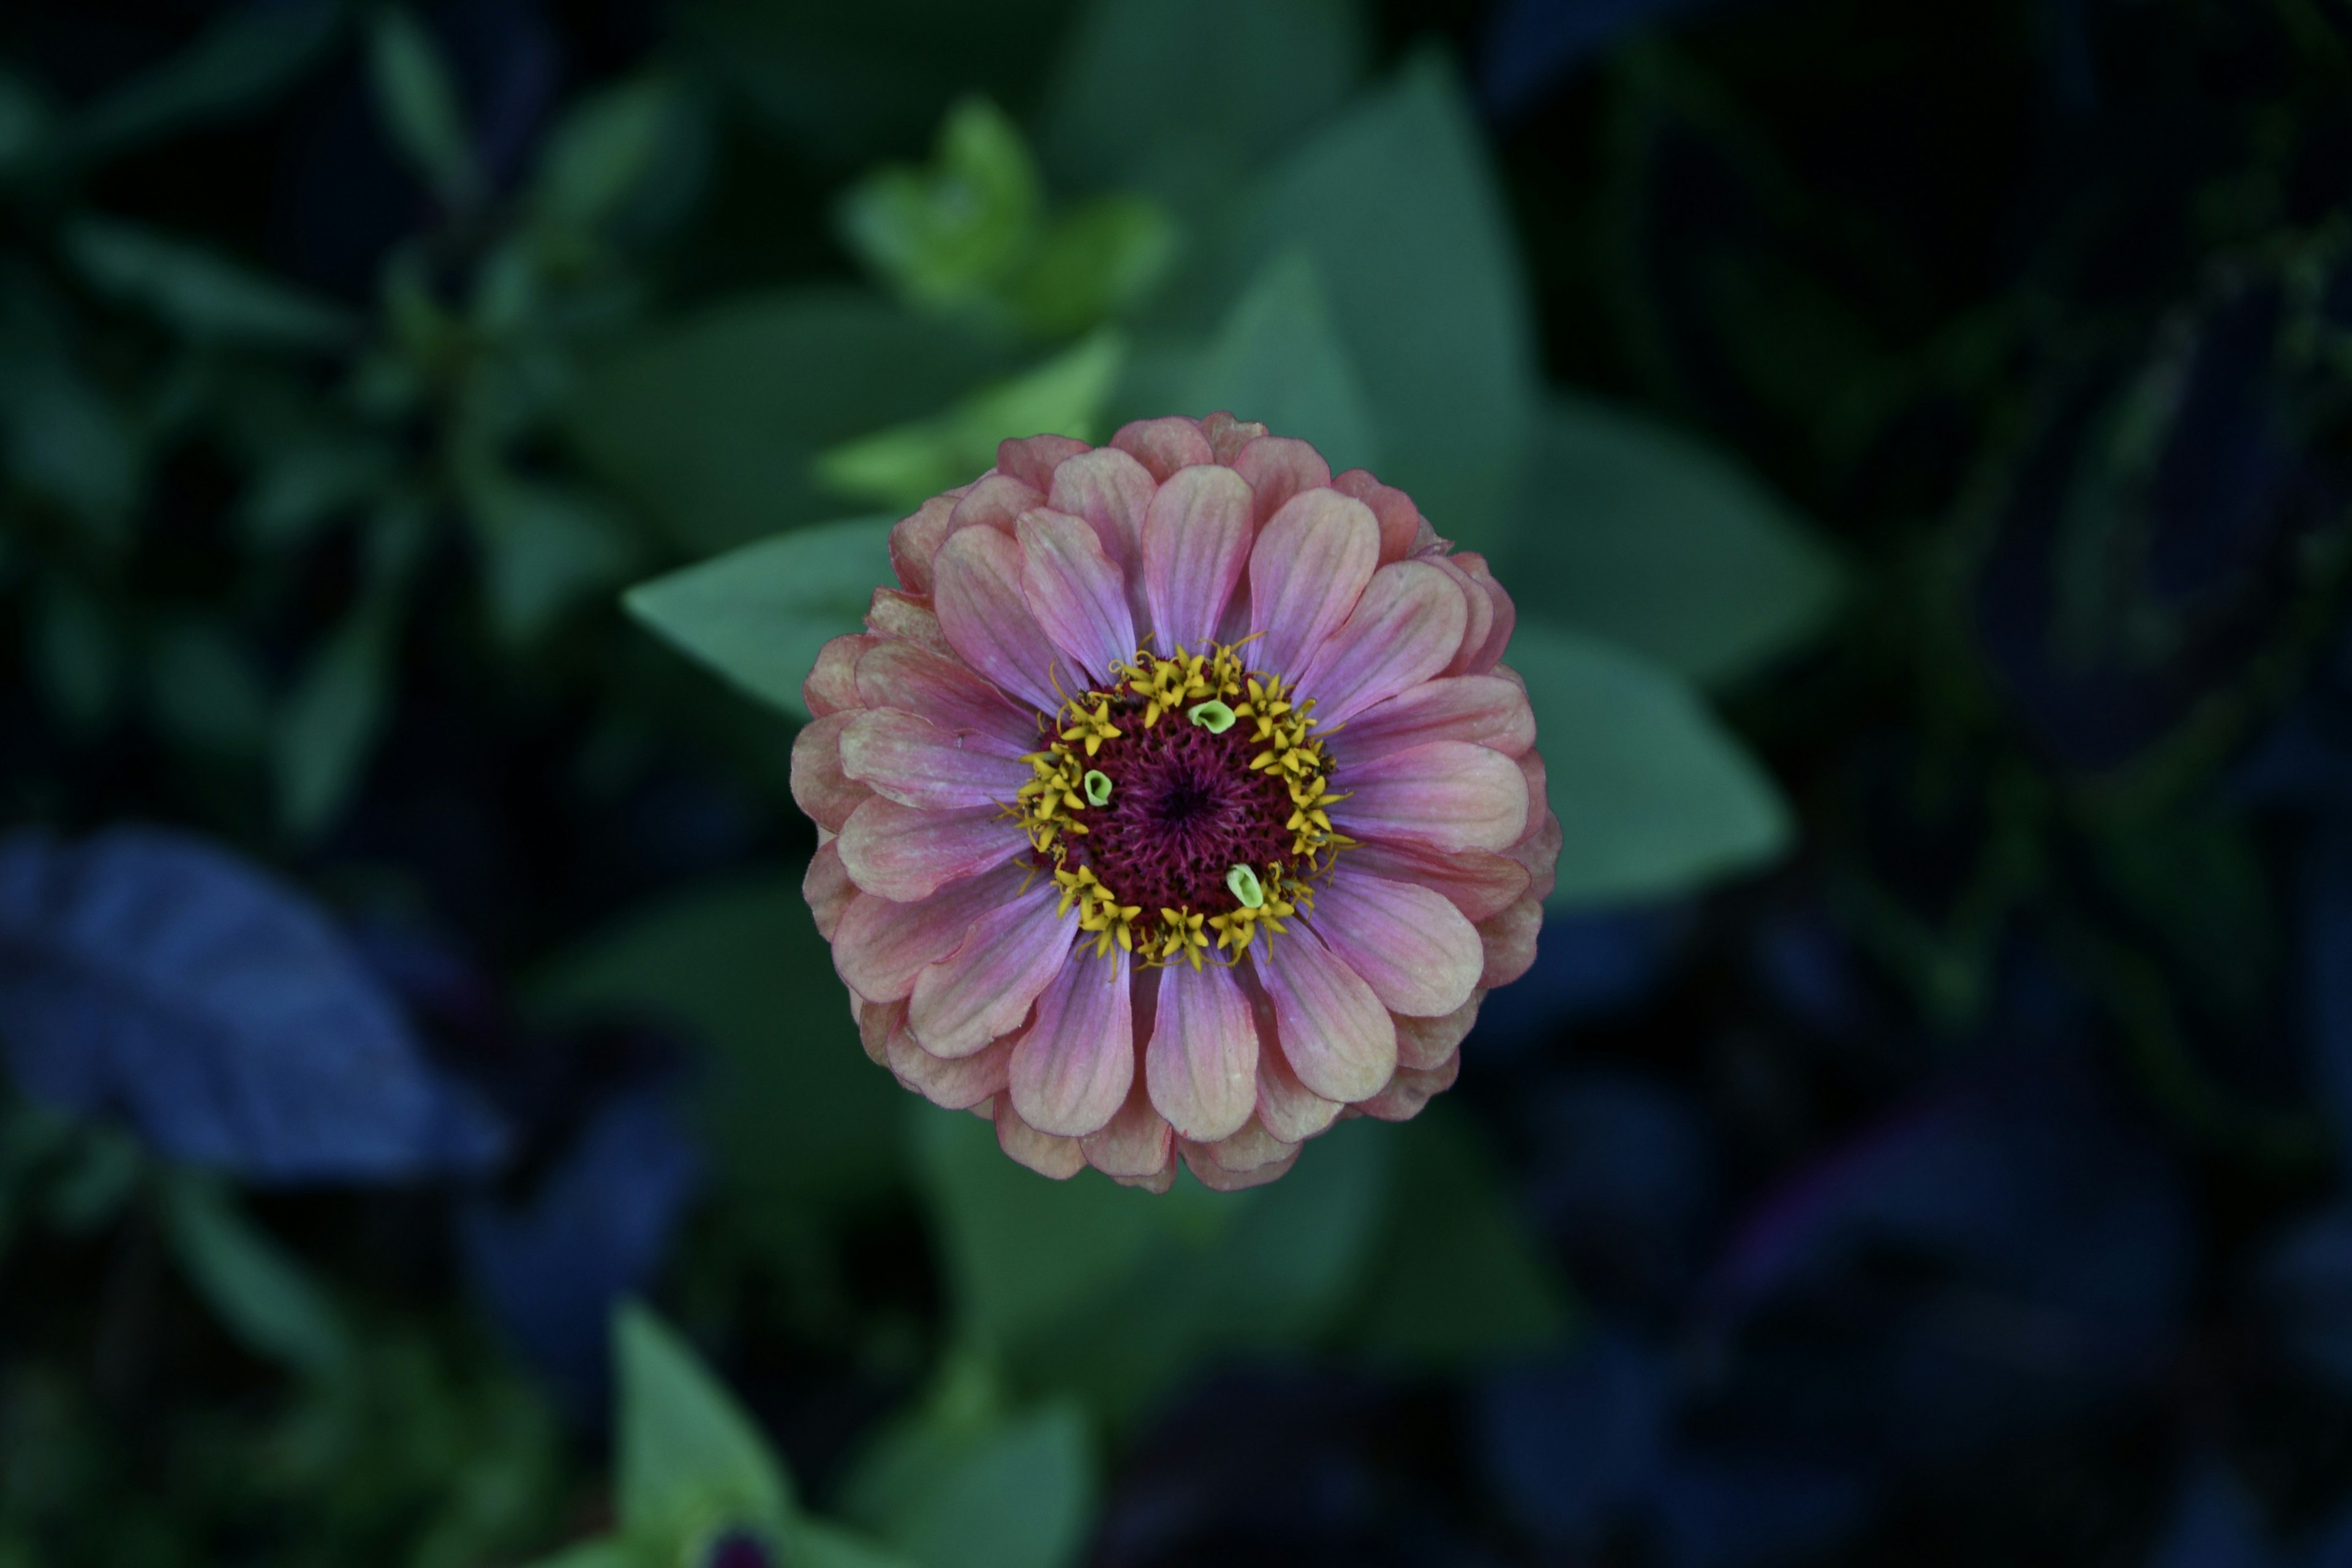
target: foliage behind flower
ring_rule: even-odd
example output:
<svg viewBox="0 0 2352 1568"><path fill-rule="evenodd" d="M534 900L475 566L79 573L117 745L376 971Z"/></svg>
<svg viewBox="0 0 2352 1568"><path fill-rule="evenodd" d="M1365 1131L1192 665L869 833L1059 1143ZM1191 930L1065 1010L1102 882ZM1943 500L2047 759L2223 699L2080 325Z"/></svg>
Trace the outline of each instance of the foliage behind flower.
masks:
<svg viewBox="0 0 2352 1568"><path fill-rule="evenodd" d="M1008 1154L1055 1178L1090 1163L1125 1184L1165 1191L1179 1154L1207 1185L1231 1190L1273 1180L1343 1113L1404 1121L1450 1084L1483 995L1527 970L1560 845L1524 687L1499 663L1516 618L1480 556L1453 553L1405 495L1359 469L1335 477L1313 447L1220 414L1136 421L1099 449L1057 436L1005 441L989 474L926 503L891 532L898 586L876 589L865 632L828 642L803 689L811 713L793 757L794 796L825 833L806 888L874 1059L936 1103L991 1116Z"/></svg>

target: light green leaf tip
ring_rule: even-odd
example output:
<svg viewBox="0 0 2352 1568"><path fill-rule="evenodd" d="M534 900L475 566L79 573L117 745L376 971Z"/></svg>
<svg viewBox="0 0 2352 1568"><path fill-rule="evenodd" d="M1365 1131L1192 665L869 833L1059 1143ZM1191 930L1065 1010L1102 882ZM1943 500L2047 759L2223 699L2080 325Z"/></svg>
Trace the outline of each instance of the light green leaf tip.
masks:
<svg viewBox="0 0 2352 1568"><path fill-rule="evenodd" d="M618 1308L612 1322L620 1400L615 1483L616 1505L623 1533L640 1541L687 1541L731 1526L779 1531L794 1508L790 1481L751 1420L683 1340L647 1309L632 1301Z"/></svg>

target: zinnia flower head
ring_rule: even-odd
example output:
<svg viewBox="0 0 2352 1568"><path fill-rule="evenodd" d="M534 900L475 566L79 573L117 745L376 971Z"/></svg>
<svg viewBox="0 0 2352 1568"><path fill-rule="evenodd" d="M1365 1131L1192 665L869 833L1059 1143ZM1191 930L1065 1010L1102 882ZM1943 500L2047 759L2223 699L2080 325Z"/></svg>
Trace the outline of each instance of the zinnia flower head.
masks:
<svg viewBox="0 0 2352 1568"><path fill-rule="evenodd" d="M1006 1153L1051 1177L1091 1164L1123 1183L1165 1191L1180 1157L1211 1187L1245 1188L1287 1171L1301 1145L1346 1114L1406 1120L1451 1083L1482 996L1528 968L1559 845L1523 684L1499 661L1514 626L1513 605L1476 554L1452 552L1405 495L1359 469L1335 477L1310 445L1222 415L1132 423L1101 449L1055 436L1003 442L995 469L900 521L890 538L898 584L876 590L864 632L829 642L803 689L812 714L792 759L794 795L824 832L805 888L873 1058L936 1103L992 1116Z"/></svg>

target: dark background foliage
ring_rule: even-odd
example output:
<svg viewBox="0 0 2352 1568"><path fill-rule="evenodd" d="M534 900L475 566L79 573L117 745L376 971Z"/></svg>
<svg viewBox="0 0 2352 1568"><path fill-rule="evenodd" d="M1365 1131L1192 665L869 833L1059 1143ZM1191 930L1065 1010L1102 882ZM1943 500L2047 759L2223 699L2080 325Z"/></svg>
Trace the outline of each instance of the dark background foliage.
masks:
<svg viewBox="0 0 2352 1568"><path fill-rule="evenodd" d="M2352 1556L2352 10L2340 0L476 0L382 9L330 0L28 0L0 21L0 1564L573 1563L1259 1564L2333 1564ZM998 437L1230 405L1377 468L1504 567L1570 845L1536 971L1488 1003L1454 1093L1408 1128L1349 1122L1247 1199L1048 1187L863 1060L797 890L814 836L784 787L797 676L875 579L873 521L985 467Z"/></svg>

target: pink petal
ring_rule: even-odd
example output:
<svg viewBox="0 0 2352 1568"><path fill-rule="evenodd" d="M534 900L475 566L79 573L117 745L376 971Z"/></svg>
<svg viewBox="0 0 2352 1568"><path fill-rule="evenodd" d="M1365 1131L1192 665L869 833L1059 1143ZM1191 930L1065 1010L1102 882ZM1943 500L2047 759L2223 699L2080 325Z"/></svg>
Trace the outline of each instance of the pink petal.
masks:
<svg viewBox="0 0 2352 1568"><path fill-rule="evenodd" d="M1238 1174L1244 1174L1278 1162L1287 1162L1297 1154L1299 1144L1275 1138L1255 1116L1241 1129L1224 1139L1209 1143L1203 1151L1223 1170Z"/></svg>
<svg viewBox="0 0 2352 1568"><path fill-rule="evenodd" d="M1215 462L1215 454L1197 422L1180 416L1131 422L1116 433L1109 446L1135 457L1158 483L1163 483L1184 468Z"/></svg>
<svg viewBox="0 0 2352 1568"><path fill-rule="evenodd" d="M1261 422L1240 420L1229 412L1220 411L1207 416L1201 423L1202 432L1211 446L1215 463L1230 466L1251 442L1266 436L1268 427Z"/></svg>
<svg viewBox="0 0 2352 1568"><path fill-rule="evenodd" d="M1250 556L1251 629L1265 633L1251 657L1255 666L1285 675L1303 670L1353 610L1378 566L1378 526L1368 508L1327 488L1304 491L1281 508L1257 536Z"/></svg>
<svg viewBox="0 0 2352 1568"><path fill-rule="evenodd" d="M1171 1169L1173 1158L1171 1128L1151 1105L1143 1075L1130 1075L1134 1078L1126 1099L1108 1124L1082 1140L1087 1161L1105 1173L1119 1179L1150 1177Z"/></svg>
<svg viewBox="0 0 2352 1568"><path fill-rule="evenodd" d="M1079 518L1040 508L1024 515L1017 529L1024 560L1023 585L1031 612L1075 668L1064 685L1074 691L1105 684L1111 668L1137 652L1137 639L1125 576L1106 554L1095 530Z"/></svg>
<svg viewBox="0 0 2352 1568"><path fill-rule="evenodd" d="M1013 858L1029 847L1020 825L992 805L950 811L917 808L878 796L865 803L851 816L834 846L850 878L864 892L901 903L928 899L942 886L971 877Z"/></svg>
<svg viewBox="0 0 2352 1568"><path fill-rule="evenodd" d="M832 942L835 968L844 983L866 1000L877 1003L903 1001L912 994L919 974L929 965L956 951L980 916L1013 899L1025 878L1020 868L1008 867L946 888L928 900L904 904L871 896L861 896L843 914Z"/></svg>
<svg viewBox="0 0 2352 1568"><path fill-rule="evenodd" d="M1062 704L1047 678L1054 658L1053 647L1029 612L1022 589L1023 551L1010 533L975 527L952 535L935 558L935 606L947 640L964 663L1015 699L1044 713L1056 712Z"/></svg>
<svg viewBox="0 0 2352 1568"><path fill-rule="evenodd" d="M822 718L860 704L855 682L855 668L861 654L883 639L868 635L846 635L830 639L822 648L809 676L804 679L801 689L803 700L813 718Z"/></svg>
<svg viewBox="0 0 2352 1568"><path fill-rule="evenodd" d="M908 595L885 587L875 589L865 621L872 633L904 639L948 657L951 651L941 629L930 600L926 596Z"/></svg>
<svg viewBox="0 0 2352 1568"><path fill-rule="evenodd" d="M1256 1115L1272 1135L1289 1142L1298 1142L1320 1134L1335 1121L1343 1108L1339 1101L1324 1098L1305 1086L1280 1049L1262 1049L1258 1060ZM1277 1032L1270 1021L1265 1027L1268 1032Z"/></svg>
<svg viewBox="0 0 2352 1568"><path fill-rule="evenodd" d="M1143 577L1158 648L1164 655L1180 646L1197 652L1213 639L1220 617L1245 564L1251 539L1253 498L1246 482L1230 469L1212 465L1183 468L1160 487L1147 511L1142 538Z"/></svg>
<svg viewBox="0 0 2352 1568"><path fill-rule="evenodd" d="M1328 464L1311 445L1302 440L1267 436L1252 441L1235 456L1232 465L1251 486L1255 498L1255 518L1261 527L1295 496L1308 489L1328 487L1331 478Z"/></svg>
<svg viewBox="0 0 2352 1568"><path fill-rule="evenodd" d="M1461 592L1444 573L1424 563L1408 561L1379 568L1344 624L1317 650L1309 650L1308 665L1297 677L1297 687L1317 700L1316 716L1327 729L1441 672L1458 649L1467 617Z"/></svg>
<svg viewBox="0 0 2352 1568"><path fill-rule="evenodd" d="M1540 753L1531 749L1514 759L1521 772L1530 804L1531 814L1538 809L1549 809L1548 783L1548 771Z"/></svg>
<svg viewBox="0 0 2352 1568"><path fill-rule="evenodd" d="M1463 638L1443 672L1447 675L1468 674L1489 639L1495 616L1494 600L1454 559L1444 556L1424 557L1425 563L1444 572L1454 583L1465 602L1466 618Z"/></svg>
<svg viewBox="0 0 2352 1568"><path fill-rule="evenodd" d="M1427 1069L1400 1068L1389 1085L1378 1095L1363 1102L1360 1109L1367 1115L1392 1122L1407 1121L1418 1114L1432 1098L1452 1087L1459 1074L1459 1053L1449 1057L1436 1068Z"/></svg>
<svg viewBox="0 0 2352 1568"><path fill-rule="evenodd" d="M1542 918L1542 905L1531 898L1524 899L1501 914L1477 925L1485 948L1485 960L1479 985L1489 990L1510 984L1526 973L1535 960Z"/></svg>
<svg viewBox="0 0 2352 1568"><path fill-rule="evenodd" d="M1084 519L1095 531L1107 557L1129 580L1131 605L1140 608L1140 537L1143 520L1160 481L1129 453L1112 447L1100 447L1066 460L1056 469L1047 503L1052 510Z"/></svg>
<svg viewBox="0 0 2352 1568"><path fill-rule="evenodd" d="M851 710L823 717L802 728L793 740L789 780L795 802L811 819L828 831L838 832L853 811L872 795L866 787L847 778L842 768L841 738L850 724L862 715L862 710Z"/></svg>
<svg viewBox="0 0 2352 1568"><path fill-rule="evenodd" d="M1484 557L1474 552L1461 552L1451 558L1489 598L1493 619L1484 647L1474 654L1465 649L1465 657L1451 673L1479 674L1494 668L1502 658L1516 626L1516 607L1509 595L1493 576Z"/></svg>
<svg viewBox="0 0 2352 1568"><path fill-rule="evenodd" d="M1010 1039L998 1041L972 1056L950 1060L935 1057L922 1049L901 1022L886 1038L886 1064L901 1083L945 1110L968 1110L1005 1091L1013 1046Z"/></svg>
<svg viewBox="0 0 2352 1568"><path fill-rule="evenodd" d="M1129 966L1073 956L1037 998L1035 1019L1012 1049L1011 1101L1026 1123L1043 1131L1073 1138L1100 1131L1122 1108L1136 1075Z"/></svg>
<svg viewBox="0 0 2352 1568"><path fill-rule="evenodd" d="M1120 1185L1150 1192L1155 1194L1164 1194L1172 1187L1175 1163L1171 1153L1171 1159L1161 1169L1150 1174L1138 1176L1114 1175L1111 1179Z"/></svg>
<svg viewBox="0 0 2352 1568"><path fill-rule="evenodd" d="M1297 1158L1297 1151L1276 1162L1244 1172L1233 1172L1219 1164L1207 1148L1195 1142L1180 1145L1185 1163L1201 1183L1213 1191L1234 1192L1267 1184L1287 1173Z"/></svg>
<svg viewBox="0 0 2352 1568"><path fill-rule="evenodd" d="M1541 818L1505 853L1528 868L1531 877L1527 895L1541 901L1549 899L1555 888L1557 860L1565 838L1559 821L1547 805L1542 810Z"/></svg>
<svg viewBox="0 0 2352 1568"><path fill-rule="evenodd" d="M1400 1017L1397 1021L1400 1069L1429 1069L1440 1066L1456 1052L1475 1023L1486 993L1483 989L1474 991L1469 1000L1453 1013L1438 1018Z"/></svg>
<svg viewBox="0 0 2352 1568"><path fill-rule="evenodd" d="M1043 491L1009 474L993 473L976 482L950 514L949 536L971 527L987 526L1009 535L1021 513L1044 502ZM934 557L934 580L937 584L936 553Z"/></svg>
<svg viewBox="0 0 2352 1568"><path fill-rule="evenodd" d="M889 710L867 710L850 719L839 743L843 773L885 796L908 805L943 809L1009 803L1034 773L1009 743L980 733L948 731L915 715Z"/></svg>
<svg viewBox="0 0 2352 1568"><path fill-rule="evenodd" d="M1022 754L1038 746L1038 727L1035 715L1013 706L1000 691L950 655L898 640L881 640L859 658L856 672L857 694L863 706L915 714L947 731L974 732Z"/></svg>
<svg viewBox="0 0 2352 1568"><path fill-rule="evenodd" d="M1480 850L1461 850L1443 854L1423 847L1401 844L1365 843L1347 852L1345 862L1349 870L1426 887L1444 897L1473 923L1497 913L1528 894L1530 883L1528 868L1507 854Z"/></svg>
<svg viewBox="0 0 2352 1568"><path fill-rule="evenodd" d="M1182 965L1168 968L1162 977L1155 1026L1147 1048L1146 1075L1152 1103L1181 1135L1213 1142L1235 1131L1250 1116L1255 1104L1259 1037L1248 1004L1229 971L1213 963L1197 972Z"/></svg>
<svg viewBox="0 0 2352 1568"><path fill-rule="evenodd" d="M917 976L909 1005L909 1026L919 1043L934 1055L950 1058L971 1055L1020 1026L1034 1002L1068 959L1075 925L1055 918L1055 884L1045 880L1024 895L988 911L976 921L957 951L927 967Z"/></svg>
<svg viewBox="0 0 2352 1568"><path fill-rule="evenodd" d="M1413 687L1348 721L1344 731L1331 735L1328 749L1344 763L1363 762L1439 740L1471 742L1515 758L1533 747L1536 732L1532 710L1523 689L1509 679L1490 675L1436 679Z"/></svg>
<svg viewBox="0 0 2352 1568"><path fill-rule="evenodd" d="M1475 848L1504 850L1517 841L1526 829L1530 805L1524 775L1516 762L1486 748L1461 742L1435 742L1347 768L1337 775L1349 796L1329 813L1341 832L1361 840L1425 844L1444 851Z"/></svg>
<svg viewBox="0 0 2352 1568"><path fill-rule="evenodd" d="M1001 1149L1005 1154L1038 1173L1055 1180L1066 1180L1085 1167L1084 1152L1077 1139L1047 1134L1029 1126L1013 1108L1009 1096L998 1097L994 1108L994 1121Z"/></svg>
<svg viewBox="0 0 2352 1568"><path fill-rule="evenodd" d="M870 1003L853 995L853 1009L858 1024L862 1047L871 1061L879 1066L887 1066L887 1042L893 1029L903 1029L906 1009L904 1002L883 1004Z"/></svg>
<svg viewBox="0 0 2352 1568"><path fill-rule="evenodd" d="M1343 859L1317 890L1310 923L1334 953L1369 984L1383 1006L1392 1013L1429 1018L1451 1014L1466 1001L1485 965L1478 931L1448 900L1431 889L1365 874Z"/></svg>
<svg viewBox="0 0 2352 1568"><path fill-rule="evenodd" d="M1396 1049L1393 1021L1368 984L1327 948L1310 929L1295 924L1288 932L1251 949L1276 1015L1279 1047L1304 1085L1325 1098L1345 1102L1364 1099L1378 1091L1395 1069Z"/></svg>
<svg viewBox="0 0 2352 1568"><path fill-rule="evenodd" d="M911 593L927 595L932 592L931 559L950 531L950 518L961 497L945 495L931 498L914 512L894 525L889 541L890 556L901 586Z"/></svg>
<svg viewBox="0 0 2352 1568"><path fill-rule="evenodd" d="M803 877L803 892L811 908L820 936L828 941L856 890L842 862L837 839L821 845L810 861Z"/></svg>
<svg viewBox="0 0 2352 1568"><path fill-rule="evenodd" d="M1089 451L1088 444L1070 437L1049 434L1023 438L1008 438L999 443L996 467L1001 473L1012 476L1043 494L1050 492L1056 469L1062 462Z"/></svg>
<svg viewBox="0 0 2352 1568"><path fill-rule="evenodd" d="M1403 559L1414 550L1424 524L1415 505L1405 492L1380 483L1367 469L1348 470L1332 480L1332 488L1368 505L1379 520L1381 528L1381 561L1384 564Z"/></svg>

